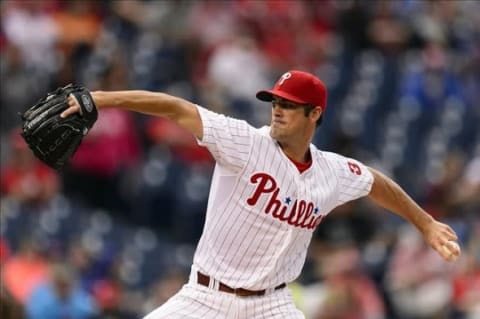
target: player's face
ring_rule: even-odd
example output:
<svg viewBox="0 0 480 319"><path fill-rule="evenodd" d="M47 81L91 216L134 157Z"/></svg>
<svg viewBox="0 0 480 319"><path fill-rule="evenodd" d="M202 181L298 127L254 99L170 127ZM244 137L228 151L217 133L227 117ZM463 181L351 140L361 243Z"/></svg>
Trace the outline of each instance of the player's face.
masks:
<svg viewBox="0 0 480 319"><path fill-rule="evenodd" d="M270 135L279 142L287 141L291 139L295 136L307 136L309 137L312 123L311 119L305 115L305 108L311 107L308 106L291 102L281 98L275 97L272 101L272 117Z"/></svg>

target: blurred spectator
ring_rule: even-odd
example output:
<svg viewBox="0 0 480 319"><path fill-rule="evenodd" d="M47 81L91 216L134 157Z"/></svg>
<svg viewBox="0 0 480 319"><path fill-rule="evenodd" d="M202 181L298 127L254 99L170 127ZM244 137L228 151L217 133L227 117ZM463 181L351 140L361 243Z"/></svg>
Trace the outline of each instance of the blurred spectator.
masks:
<svg viewBox="0 0 480 319"><path fill-rule="evenodd" d="M139 306L132 311L130 304L125 303L127 292L122 281L119 278L119 271L120 265L118 257L115 251L111 248L105 247L100 251L94 252L91 248L76 242L71 245L67 260L74 269L77 275L77 287L89 293L98 307L98 318L120 319L121 318L135 318L135 312L138 311Z"/></svg>
<svg viewBox="0 0 480 319"><path fill-rule="evenodd" d="M76 241L72 241L67 254L66 259L76 272L78 284L81 288L88 291L92 291L97 282L105 279L110 272L110 269L112 265L112 261L108 258L102 258L102 251L95 251L90 247L87 246Z"/></svg>
<svg viewBox="0 0 480 319"><path fill-rule="evenodd" d="M123 304L122 296L123 292L123 288L119 281L108 279L104 279L96 282L93 288L92 293L99 308L100 312L99 318L103 318L114 319L132 318L136 317L134 313Z"/></svg>
<svg viewBox="0 0 480 319"><path fill-rule="evenodd" d="M268 82L266 61L261 52L259 51L254 38L247 34L240 34L235 37L225 42L214 50L209 60L208 73L208 78L223 90L232 98L237 99L245 99L253 101L258 88L265 86ZM230 79L237 79L232 83Z"/></svg>
<svg viewBox="0 0 480 319"><path fill-rule="evenodd" d="M473 235L471 241L464 248L463 256L457 266L456 269L453 281L453 306L459 318L471 319L480 317L480 223L477 222L473 227Z"/></svg>
<svg viewBox="0 0 480 319"><path fill-rule="evenodd" d="M319 285L311 285L317 289L317 303L316 307L309 305L311 313L307 313L309 318L314 319L365 319L386 318L385 306L383 302L381 294L375 284L364 271L361 267L360 251L351 244L341 244L337 247L322 247L327 250L322 254L320 262L318 265L322 280ZM313 294L310 290L309 294Z"/></svg>
<svg viewBox="0 0 480 319"><path fill-rule="evenodd" d="M27 62L23 60L19 47L13 44L9 44L2 52L0 63L0 100L1 106L0 132L6 134L16 127L20 121L18 113L23 111L33 104L48 90L50 83L50 74L41 72L32 68Z"/></svg>
<svg viewBox="0 0 480 319"><path fill-rule="evenodd" d="M425 208L428 212L437 218L443 219L445 218L454 217L452 214L458 215L460 212L456 209L454 201L458 202L461 198L454 199L453 197L460 193L458 190L460 182L465 164L465 160L461 154L457 153L453 153L448 155L443 164L443 166L439 179L427 188L425 202L426 207ZM468 193L472 190L467 190L467 197ZM462 195L464 194L462 189Z"/></svg>
<svg viewBox="0 0 480 319"><path fill-rule="evenodd" d="M69 266L61 263L52 264L49 280L35 288L26 303L27 319L61 319L65 318L80 319L90 319L95 317L98 310L91 296L76 286L76 281L75 274Z"/></svg>
<svg viewBox="0 0 480 319"><path fill-rule="evenodd" d="M236 29L236 22L234 10L231 10L233 3L229 2L220 2L213 0L207 0L205 1L198 1L193 3L188 17L189 25L189 29L193 37L199 40L202 46L207 50L210 48L214 47L231 37L231 34L235 33Z"/></svg>
<svg viewBox="0 0 480 319"><path fill-rule="evenodd" d="M364 208L361 202L353 202L351 203L347 203L338 207L326 218L322 222L319 226L315 234L315 238L328 242L336 242L355 241L359 246L363 245L369 241L378 229L377 227L379 223L376 219L375 213Z"/></svg>
<svg viewBox="0 0 480 319"><path fill-rule="evenodd" d="M404 80L405 89L403 93L406 97L411 97L418 102L422 109L428 112L433 120L436 120L431 115L441 111L448 99L457 99L464 103L464 98L460 83L458 78L453 71L453 66L448 52L443 44L438 42L428 42L423 49L421 55L421 64L419 68L413 69L413 72L409 73Z"/></svg>
<svg viewBox="0 0 480 319"><path fill-rule="evenodd" d="M85 1L77 0L67 0L58 2L58 9L52 16L59 30L58 41L58 50L61 57L58 64L58 71L55 77L55 87L62 86L74 82L80 82L80 75L84 71L86 62L91 54L95 42L98 38L101 30L101 22L98 10L99 2L89 0Z"/></svg>
<svg viewBox="0 0 480 319"><path fill-rule="evenodd" d="M20 54L19 59L24 61L26 67L35 69L48 73L54 71L57 65L55 60L57 59L55 48L60 30L57 26L51 15L53 7L54 1L42 1L28 0L24 1L12 0L2 2L2 25L8 42L19 48ZM6 11L4 15L3 10Z"/></svg>
<svg viewBox="0 0 480 319"><path fill-rule="evenodd" d="M59 32L58 39L59 45L67 60L73 54L78 53L78 50L84 46L88 47L92 47L99 34L101 26L101 21L98 15L97 9L95 1L87 0L68 0L60 2L60 10L55 13L53 17Z"/></svg>
<svg viewBox="0 0 480 319"><path fill-rule="evenodd" d="M411 24L418 35L421 41L442 43L449 47L454 47L458 46L458 38L455 32L455 26L458 21L459 14L463 1L450 1L442 0L440 1L432 1L420 2L412 6L412 10L416 10L415 14L410 17L412 22Z"/></svg>
<svg viewBox="0 0 480 319"><path fill-rule="evenodd" d="M255 99L255 94L259 87L268 86L268 68L267 61L257 45L254 38L248 33L239 33L238 35L218 46L211 54L207 67L207 75L210 82L214 89L218 91L223 101L232 101L225 105L228 114L240 116L252 124L263 124L269 117L269 110L262 108L253 108L256 104ZM230 79L236 79L233 83Z"/></svg>
<svg viewBox="0 0 480 319"><path fill-rule="evenodd" d="M85 138L72 159L64 178L66 193L78 198L90 205L127 215L130 208L128 198L132 194L128 178L129 169L135 168L140 158L140 142L136 130L136 124L132 114L118 109L106 109L99 113L99 118L95 125ZM100 77L100 83L97 89L114 90L128 87L125 61L123 55L119 54L104 63ZM123 193L125 185L129 193Z"/></svg>
<svg viewBox="0 0 480 319"><path fill-rule="evenodd" d="M204 148L199 146L195 138L190 133L169 120L160 117L156 118L147 119L146 128L146 133L149 139L155 144L163 145L168 147L174 157L174 161L178 161L185 164L204 163L213 163L213 159L208 151Z"/></svg>
<svg viewBox="0 0 480 319"><path fill-rule="evenodd" d="M451 281L451 268L433 251L427 245L422 239L417 230L405 225L399 232L397 245L394 250L387 269L386 280L386 288L390 297L395 312L401 317L416 319L425 318L448 318L449 302L453 294L450 283Z"/></svg>
<svg viewBox="0 0 480 319"><path fill-rule="evenodd" d="M20 246L19 250L8 259L2 267L2 282L16 300L24 304L30 297L32 291L41 283L45 281L48 275L49 267L48 261L43 254L42 249L34 239L24 239Z"/></svg>
<svg viewBox="0 0 480 319"><path fill-rule="evenodd" d="M480 154L471 159L467 162L463 173L455 187L452 187L450 194L450 200L452 205L459 206L463 208L472 213L475 213L480 207Z"/></svg>
<svg viewBox="0 0 480 319"><path fill-rule="evenodd" d="M327 294L319 310L318 319L325 318L379 318L385 318L385 312L384 305L379 292L374 283L360 267L360 255L357 249L350 247L334 252L323 264L323 271L327 290Z"/></svg>
<svg viewBox="0 0 480 319"><path fill-rule="evenodd" d="M233 34L237 31L237 22L235 10L232 10L233 2L220 2L213 0L200 1L192 2L187 18L187 22L186 26L187 30L193 50L195 60L192 66L193 75L192 76L193 81L201 84L203 81L208 80L207 71L210 58L213 51L224 42L229 40Z"/></svg>
<svg viewBox="0 0 480 319"><path fill-rule="evenodd" d="M10 146L11 152L7 161L2 167L1 184L2 195L10 196L18 200L23 203L32 204L44 204L57 195L60 189L60 184L57 172L51 169L37 159L27 145L20 135L20 131L16 129L10 133Z"/></svg>
<svg viewBox="0 0 480 319"><path fill-rule="evenodd" d="M339 2L341 9L339 13L338 22L339 32L342 34L344 42L347 47L347 52L353 54L369 47L368 31L367 30L371 21L369 18L369 14L364 2L357 0L349 1Z"/></svg>
<svg viewBox="0 0 480 319"><path fill-rule="evenodd" d="M477 318L480 314L480 263L475 260L473 256L467 256L461 271L454 280L453 285L454 292L453 301L455 309L459 314L461 316L465 318Z"/></svg>
<svg viewBox="0 0 480 319"><path fill-rule="evenodd" d="M469 160L465 158L463 153L453 152L447 156L443 163L439 174L439 178L433 183L431 183L425 192L425 207L428 212L438 218L455 221L457 228L457 232L461 240L465 237L468 230L468 223L478 211L480 207L480 176L478 172L480 171L480 162L479 157L475 157Z"/></svg>
<svg viewBox="0 0 480 319"><path fill-rule="evenodd" d="M259 10L251 17L255 18L254 22L259 30L259 43L260 49L267 58L271 68L276 75L287 69L302 67L302 63L298 60L299 53L305 50L300 42L308 33L302 34L302 32L310 28L312 21L307 18L307 7L296 1L282 1L265 1L261 2L255 1L246 1L245 6L250 6L250 11L255 10ZM328 2L324 5L328 8Z"/></svg>
<svg viewBox="0 0 480 319"><path fill-rule="evenodd" d="M394 7L393 9L394 4L386 1L381 1L375 9L372 19L367 28L367 33L369 38L370 44L376 47L380 51L385 54L394 54L403 51L407 46L410 35L407 27L404 21L400 20L395 14Z"/></svg>

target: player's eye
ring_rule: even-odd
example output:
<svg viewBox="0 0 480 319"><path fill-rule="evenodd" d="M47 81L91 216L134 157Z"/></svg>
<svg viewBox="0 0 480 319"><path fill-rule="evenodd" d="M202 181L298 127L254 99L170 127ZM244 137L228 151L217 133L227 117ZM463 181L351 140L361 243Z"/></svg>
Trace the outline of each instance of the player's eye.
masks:
<svg viewBox="0 0 480 319"><path fill-rule="evenodd" d="M281 100L276 99L272 100L272 107L275 107L276 105L283 109L295 109L299 107L300 107L300 105L290 102L282 100Z"/></svg>

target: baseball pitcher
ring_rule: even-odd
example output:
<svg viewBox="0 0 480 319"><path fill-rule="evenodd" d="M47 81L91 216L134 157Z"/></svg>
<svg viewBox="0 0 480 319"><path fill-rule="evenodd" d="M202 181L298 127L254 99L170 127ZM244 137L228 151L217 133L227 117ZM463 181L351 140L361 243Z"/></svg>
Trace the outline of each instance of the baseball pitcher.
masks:
<svg viewBox="0 0 480 319"><path fill-rule="evenodd" d="M267 318L305 318L295 306L287 284L295 280L301 272L313 232L330 211L343 203L366 196L379 205L403 217L419 230L428 244L447 261L455 260L460 253L455 232L447 225L435 220L420 207L391 179L356 160L337 154L320 150L310 143L327 107L327 90L321 80L309 73L293 70L282 75L271 90L257 92L257 99L271 103L271 124L260 128L254 128L245 121L218 114L180 98L165 94L145 91L90 92L96 109L117 108L168 118L189 131L198 139L198 143L208 149L217 162L212 179L204 229L195 253L189 281L176 295L143 319L228 318L248 319ZM82 103L74 93L67 98L68 106L59 117L64 119L84 113Z"/></svg>

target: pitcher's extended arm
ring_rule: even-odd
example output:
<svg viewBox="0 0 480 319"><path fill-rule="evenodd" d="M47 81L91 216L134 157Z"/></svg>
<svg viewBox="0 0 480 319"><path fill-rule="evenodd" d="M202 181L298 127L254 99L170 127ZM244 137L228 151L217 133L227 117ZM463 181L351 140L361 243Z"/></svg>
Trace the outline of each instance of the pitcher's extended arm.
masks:
<svg viewBox="0 0 480 319"><path fill-rule="evenodd" d="M422 234L424 238L432 248L436 250L445 260L450 261L454 260L459 256L460 252L459 246L455 243L457 236L451 227L436 220L419 206L400 186L391 179L383 174L371 168L369 168L375 178L369 196L376 204L404 218L415 226Z"/></svg>
<svg viewBox="0 0 480 319"><path fill-rule="evenodd" d="M203 132L203 128L200 116L197 109L194 104L184 99L163 93L137 90L131 90L127 91L113 91L109 92L101 91L90 92L98 109L109 108L118 108L151 115L162 116L174 121L179 125L194 134L198 139L202 139ZM69 100L70 108L63 112L61 116L65 117L69 115L80 111L80 106L72 95Z"/></svg>

